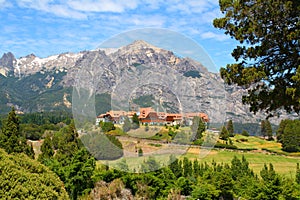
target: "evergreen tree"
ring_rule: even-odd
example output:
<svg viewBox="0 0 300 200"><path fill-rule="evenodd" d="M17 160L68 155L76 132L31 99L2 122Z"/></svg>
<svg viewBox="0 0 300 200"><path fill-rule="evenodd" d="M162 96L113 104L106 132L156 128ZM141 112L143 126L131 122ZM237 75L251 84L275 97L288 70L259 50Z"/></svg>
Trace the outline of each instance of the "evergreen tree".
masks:
<svg viewBox="0 0 300 200"><path fill-rule="evenodd" d="M282 143L282 139L284 132L284 130L287 124L291 122L292 122L292 120L286 119L282 120L281 121L278 128L276 133L277 141L281 143Z"/></svg>
<svg viewBox="0 0 300 200"><path fill-rule="evenodd" d="M41 151L42 153L40 154L38 159L41 161L43 161L45 159L53 158L51 157L55 154L54 153L51 137L48 135L47 135L43 142L43 144L41 146Z"/></svg>
<svg viewBox="0 0 300 200"><path fill-rule="evenodd" d="M262 120L261 123L261 137L262 135L265 139L266 134L267 136L266 129L266 125L265 120Z"/></svg>
<svg viewBox="0 0 300 200"><path fill-rule="evenodd" d="M184 177L187 177L192 176L193 172L193 169L191 161L188 161L190 160L186 157L184 157L183 162L183 173Z"/></svg>
<svg viewBox="0 0 300 200"><path fill-rule="evenodd" d="M138 152L138 156L141 157L143 156L143 152L142 148L139 148Z"/></svg>
<svg viewBox="0 0 300 200"><path fill-rule="evenodd" d="M27 145L26 139L22 134L20 130L20 129L19 119L16 114L13 106L12 108L3 124L2 128L2 132L0 135L0 147L6 150L7 153L14 153L12 152L20 153L24 153L28 155L29 157L34 158L34 153L32 147L29 145Z"/></svg>
<svg viewBox="0 0 300 200"><path fill-rule="evenodd" d="M228 65L220 70L221 76L227 84L236 84L245 88L248 92L243 97L243 103L250 105L250 111L257 112L260 110L264 110L271 115L277 114L276 111L281 108L290 111L300 112L300 62L299 57L300 47L299 43L300 33L299 12L300 14L300 0L294 0L283 1L277 0L263 0L259 1L251 0L219 0L220 9L224 16L214 20L213 24L217 28L223 29L226 34L239 41L239 45L233 50L232 55L235 59L236 63Z"/></svg>
<svg viewBox="0 0 300 200"><path fill-rule="evenodd" d="M241 135L246 136L247 136L248 138L249 134L246 130L243 130L241 134Z"/></svg>
<svg viewBox="0 0 300 200"><path fill-rule="evenodd" d="M191 125L191 130L193 134L192 139L192 141L194 141L198 139L201 139L203 136L203 132L205 132L206 128L205 122L203 122L202 118L201 118L197 116L196 115L193 119L192 126Z"/></svg>
<svg viewBox="0 0 300 200"><path fill-rule="evenodd" d="M135 129L139 128L140 124L140 122L138 117L136 113L135 112L132 118L132 128Z"/></svg>
<svg viewBox="0 0 300 200"><path fill-rule="evenodd" d="M285 126L283 135L281 137L282 144L282 148L284 151L291 152L295 152L300 151L300 120L294 120L290 122Z"/></svg>
<svg viewBox="0 0 300 200"><path fill-rule="evenodd" d="M234 128L232 120L229 120L226 127L229 133L229 136L232 137L234 136Z"/></svg>
<svg viewBox="0 0 300 200"><path fill-rule="evenodd" d="M265 120L265 123L266 135L268 138L268 140L273 140L273 133L271 123L270 124L269 120Z"/></svg>
<svg viewBox="0 0 300 200"><path fill-rule="evenodd" d="M220 137L220 139L225 140L227 141L229 137L229 135L228 131L224 125L221 130Z"/></svg>
<svg viewBox="0 0 300 200"><path fill-rule="evenodd" d="M199 123L197 130L196 139L201 139L203 136L204 131L205 133L206 127L205 123L202 118L200 118Z"/></svg>
<svg viewBox="0 0 300 200"><path fill-rule="evenodd" d="M178 159L172 154L171 154L169 162L169 166L172 171L177 178L180 178L178 177L182 176L182 168L181 164L180 164Z"/></svg>

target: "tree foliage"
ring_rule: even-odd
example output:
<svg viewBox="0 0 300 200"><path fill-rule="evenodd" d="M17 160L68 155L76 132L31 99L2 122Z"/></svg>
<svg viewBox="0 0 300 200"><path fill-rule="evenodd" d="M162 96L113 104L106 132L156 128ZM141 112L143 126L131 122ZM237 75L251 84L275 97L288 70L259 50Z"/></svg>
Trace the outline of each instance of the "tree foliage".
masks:
<svg viewBox="0 0 300 200"><path fill-rule="evenodd" d="M13 106L12 108L4 122L3 126L2 127L2 131L0 134L0 147L6 150L6 152L11 153L15 152L18 153L22 153L22 152L28 155L29 157L34 158L34 154L33 150L31 146L27 144L26 139L22 134L20 130L19 118L18 118L16 114Z"/></svg>
<svg viewBox="0 0 300 200"><path fill-rule="evenodd" d="M229 133L229 136L232 137L234 136L234 128L232 120L229 120L227 123L226 127Z"/></svg>
<svg viewBox="0 0 300 200"><path fill-rule="evenodd" d="M300 151L300 121L298 120L292 120L294 121L289 121L285 126L285 127L283 131L283 135L281 135L282 148L284 151L291 152L295 152Z"/></svg>
<svg viewBox="0 0 300 200"><path fill-rule="evenodd" d="M51 171L46 167L38 162L30 158L23 154L8 154L0 148L0 199L59 199L64 200L69 198L63 183L55 173Z"/></svg>
<svg viewBox="0 0 300 200"><path fill-rule="evenodd" d="M229 136L229 133L225 126L223 126L221 130L220 134L219 138L220 136L220 139L224 140L228 140Z"/></svg>
<svg viewBox="0 0 300 200"><path fill-rule="evenodd" d="M138 117L136 113L135 112L132 118L132 128L135 129L139 128L140 124L140 122Z"/></svg>
<svg viewBox="0 0 300 200"><path fill-rule="evenodd" d="M205 133L206 127L205 122L199 117L197 116L193 118L191 129L193 134L192 139L194 141L195 141L202 138L203 136L204 131Z"/></svg>
<svg viewBox="0 0 300 200"><path fill-rule="evenodd" d="M229 84L236 84L248 89L248 94L243 97L243 103L250 104L250 111L256 112L260 110L265 110L271 115L275 113L277 109L283 108L288 111L294 111L299 113L300 109L300 61L299 56L300 48L299 44L300 40L300 24L299 20L300 4L300 0L289 0L285 1L277 0L219 0L220 10L225 16L214 20L213 24L217 28L225 30L225 33L241 43L233 50L232 55L235 59L236 63L227 65L226 68L221 68L220 73L225 82Z"/></svg>

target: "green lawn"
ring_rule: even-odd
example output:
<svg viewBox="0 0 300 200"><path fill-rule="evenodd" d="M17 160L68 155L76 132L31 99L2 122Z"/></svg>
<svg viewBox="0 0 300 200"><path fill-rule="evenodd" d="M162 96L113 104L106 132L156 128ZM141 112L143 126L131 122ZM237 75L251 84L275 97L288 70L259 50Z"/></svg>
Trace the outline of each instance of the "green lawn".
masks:
<svg viewBox="0 0 300 200"><path fill-rule="evenodd" d="M190 150L186 155L188 158L193 159L199 159L200 162L204 162L211 163L213 160L218 163L230 163L233 157L236 156L240 158L244 155L247 160L249 163L249 165L253 170L256 174L259 174L265 163L267 164L272 163L275 169L279 174L295 178L296 168L296 164L300 162L300 157L290 157L277 155L267 154L255 152L247 152L245 153L241 152L237 152L226 150L211 150L211 151L208 155L203 158L200 158L198 154L194 151Z"/></svg>

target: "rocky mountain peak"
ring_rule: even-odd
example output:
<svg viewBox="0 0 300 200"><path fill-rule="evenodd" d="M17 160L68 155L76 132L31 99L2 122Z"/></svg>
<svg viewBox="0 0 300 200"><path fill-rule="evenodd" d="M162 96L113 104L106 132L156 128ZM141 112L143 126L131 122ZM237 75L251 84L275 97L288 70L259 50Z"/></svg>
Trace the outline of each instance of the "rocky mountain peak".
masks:
<svg viewBox="0 0 300 200"><path fill-rule="evenodd" d="M4 53L2 57L0 59L0 66L5 67L11 69L13 68L15 61L16 63L15 55L14 57L13 53L9 52L8 53Z"/></svg>

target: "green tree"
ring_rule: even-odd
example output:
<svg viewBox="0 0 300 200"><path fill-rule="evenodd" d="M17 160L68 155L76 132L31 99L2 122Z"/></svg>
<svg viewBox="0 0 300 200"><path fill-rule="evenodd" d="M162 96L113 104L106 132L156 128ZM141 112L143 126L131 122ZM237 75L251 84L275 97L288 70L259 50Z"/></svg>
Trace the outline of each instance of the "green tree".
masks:
<svg viewBox="0 0 300 200"><path fill-rule="evenodd" d="M295 152L300 151L300 120L294 120L290 122L285 126L281 141L282 141L282 148L284 151L291 152Z"/></svg>
<svg viewBox="0 0 300 200"><path fill-rule="evenodd" d="M205 122L199 117L197 116L193 118L193 120L191 128L193 134L192 139L194 141L202 138L203 136L204 131L205 133L206 127Z"/></svg>
<svg viewBox="0 0 300 200"><path fill-rule="evenodd" d="M266 135L268 139L269 140L273 140L273 133L271 123L270 124L269 120L265 120L265 123Z"/></svg>
<svg viewBox="0 0 300 200"><path fill-rule="evenodd" d="M0 148L0 156L1 160L0 165L0 199L70 199L65 189L64 184L54 172L53 172L47 167L41 164L37 161L30 158L22 153L17 155L13 154L9 154Z"/></svg>
<svg viewBox="0 0 300 200"><path fill-rule="evenodd" d="M139 148L138 151L138 155L139 157L143 156L143 152L142 148Z"/></svg>
<svg viewBox="0 0 300 200"><path fill-rule="evenodd" d="M232 120L229 120L226 127L229 133L229 136L232 137L234 136L234 128Z"/></svg>
<svg viewBox="0 0 300 200"><path fill-rule="evenodd" d="M54 153L51 137L48 135L47 135L43 142L43 144L41 146L41 152L42 152L39 156L38 160L43 161L44 159L48 159L53 158L51 157L55 154Z"/></svg>
<svg viewBox="0 0 300 200"><path fill-rule="evenodd" d="M241 43L233 50L232 55L235 59L236 63L227 65L226 68L221 68L220 73L225 82L229 84L236 84L248 89L248 94L243 97L243 103L250 105L250 111L255 112L260 110L264 110L271 115L277 115L276 110L282 108L288 111L294 111L299 113L300 109L300 62L299 57L300 47L299 43L300 33L299 13L300 13L300 0L286 0L288 1L272 0L257 1L251 0L219 0L220 9L224 16L213 21L214 27L225 30L225 33Z"/></svg>
<svg viewBox="0 0 300 200"><path fill-rule="evenodd" d="M12 108L4 122L3 126L2 127L2 132L0 135L0 147L6 150L6 152L11 153L15 152L18 153L22 153L22 152L28 155L29 157L34 158L34 153L31 146L27 144L26 139L22 134L20 130L20 126L19 119L16 114L13 106Z"/></svg>
<svg viewBox="0 0 300 200"><path fill-rule="evenodd" d="M183 175L183 170L181 164L179 162L178 158L177 158L172 154L170 155L169 166L170 168L176 177L178 178Z"/></svg>
<svg viewBox="0 0 300 200"><path fill-rule="evenodd" d="M241 135L246 136L247 136L248 138L249 134L246 130L243 130L241 134Z"/></svg>
<svg viewBox="0 0 300 200"><path fill-rule="evenodd" d="M196 186L195 186L193 190L191 195L194 199L209 200L218 200L220 195L220 190L217 190L215 186L211 184L207 183L200 183Z"/></svg>
<svg viewBox="0 0 300 200"><path fill-rule="evenodd" d="M266 126L266 122L267 121L263 120L261 122L261 136L263 136L265 138L267 134Z"/></svg>
<svg viewBox="0 0 300 200"><path fill-rule="evenodd" d="M132 118L132 128L135 129L139 128L140 124L140 122L138 117L136 113L135 112Z"/></svg>
<svg viewBox="0 0 300 200"><path fill-rule="evenodd" d="M278 199L279 194L281 193L280 180L279 176L276 173L274 169L272 164L270 163L268 168L266 164L265 164L263 169L261 170L260 174L263 180L262 190L262 196L265 196L269 198L267 199Z"/></svg>
<svg viewBox="0 0 300 200"><path fill-rule="evenodd" d="M221 130L220 137L219 135L220 139L225 140L227 141L229 137L229 133L225 126L223 126Z"/></svg>
<svg viewBox="0 0 300 200"><path fill-rule="evenodd" d="M186 158L188 157L184 157L183 162L183 173L184 177L187 177L192 176L193 172L192 162L188 160L190 159Z"/></svg>
<svg viewBox="0 0 300 200"><path fill-rule="evenodd" d="M282 139L284 132L284 130L287 124L291 122L292 122L292 120L286 119L282 120L281 121L278 128L276 133L277 141L281 143L282 143Z"/></svg>
<svg viewBox="0 0 300 200"><path fill-rule="evenodd" d="M124 123L123 126L123 131L126 132L130 131L131 127L131 123L128 117L125 117Z"/></svg>
<svg viewBox="0 0 300 200"><path fill-rule="evenodd" d="M100 126L103 132L107 133L112 130L115 130L116 129L113 123L111 122L104 122L100 123Z"/></svg>

